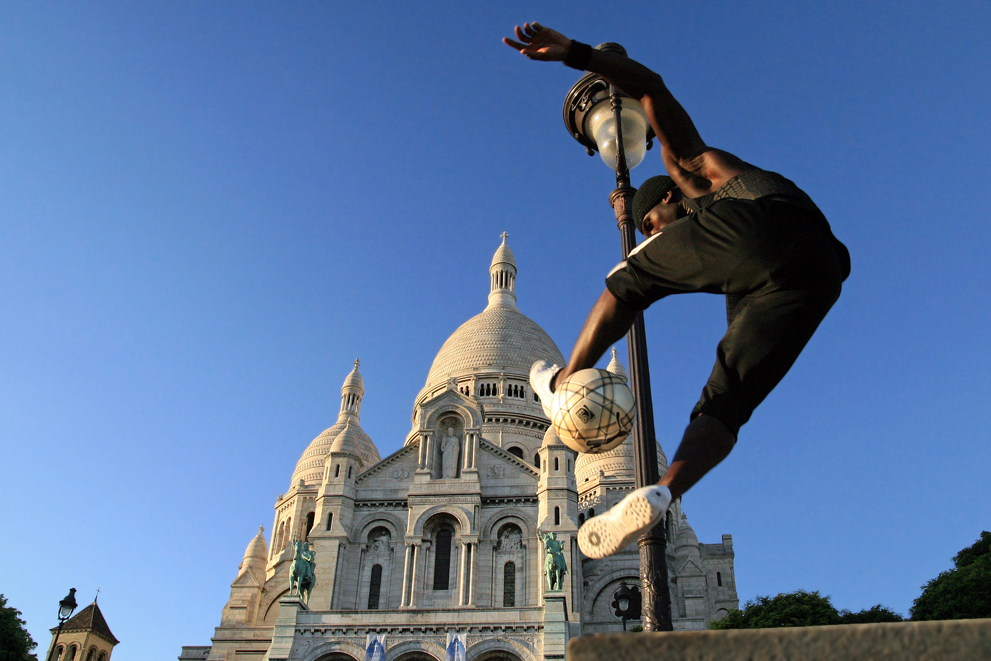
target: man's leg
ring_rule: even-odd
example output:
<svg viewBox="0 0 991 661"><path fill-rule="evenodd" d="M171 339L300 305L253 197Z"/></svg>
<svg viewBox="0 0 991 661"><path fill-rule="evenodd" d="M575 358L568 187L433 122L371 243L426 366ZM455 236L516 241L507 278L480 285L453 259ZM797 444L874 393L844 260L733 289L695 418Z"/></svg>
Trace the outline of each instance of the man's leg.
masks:
<svg viewBox="0 0 991 661"><path fill-rule="evenodd" d="M669 488L673 500L680 497L693 486L706 474L728 456L736 441L735 435L719 420L711 416L700 414L687 427L680 445L668 470L658 483Z"/></svg>

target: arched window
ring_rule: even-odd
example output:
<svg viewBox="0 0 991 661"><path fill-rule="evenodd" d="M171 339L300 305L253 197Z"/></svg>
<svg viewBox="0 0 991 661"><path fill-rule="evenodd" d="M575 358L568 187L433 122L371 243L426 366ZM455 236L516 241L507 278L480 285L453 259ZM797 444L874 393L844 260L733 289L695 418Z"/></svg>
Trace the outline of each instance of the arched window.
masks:
<svg viewBox="0 0 991 661"><path fill-rule="evenodd" d="M538 453L534 455L534 463L535 467L539 469L540 467L540 457L539 453Z"/></svg>
<svg viewBox="0 0 991 661"><path fill-rule="evenodd" d="M453 530L448 527L439 529L436 535L436 543L433 588L435 590L448 590L450 582L451 552Z"/></svg>
<svg viewBox="0 0 991 661"><path fill-rule="evenodd" d="M86 661L95 661L95 658L97 651L95 647L91 647L86 657Z"/></svg>
<svg viewBox="0 0 991 661"><path fill-rule="evenodd" d="M64 650L64 647L60 645L55 649L54 656L54 661L61 661L62 654Z"/></svg>
<svg viewBox="0 0 991 661"><path fill-rule="evenodd" d="M381 588L382 572L382 567L379 563L372 567L369 591L367 608L371 610L375 610L379 609L379 597Z"/></svg>
<svg viewBox="0 0 991 661"><path fill-rule="evenodd" d="M98 661L107 661L107 656L106 652L101 652L97 660Z"/></svg>
<svg viewBox="0 0 991 661"><path fill-rule="evenodd" d="M588 512L588 518L591 518L595 516L595 513L594 508L590 508Z"/></svg>
<svg viewBox="0 0 991 661"><path fill-rule="evenodd" d="M581 527L585 521L585 517L584 513L580 513L578 516L578 521L579 527Z"/></svg>
<svg viewBox="0 0 991 661"><path fill-rule="evenodd" d="M335 478L339 477L340 473L340 464L337 464L335 467Z"/></svg>
<svg viewBox="0 0 991 661"><path fill-rule="evenodd" d="M329 531L332 529L333 521L333 512L330 512L327 519L326 530Z"/></svg>
<svg viewBox="0 0 991 661"><path fill-rule="evenodd" d="M353 468L350 464L348 467L347 475L347 479L351 479L352 472L352 468Z"/></svg>
<svg viewBox="0 0 991 661"><path fill-rule="evenodd" d="M558 471L559 469L559 459L560 458L556 457L554 459L554 471Z"/></svg>
<svg viewBox="0 0 991 661"><path fill-rule="evenodd" d="M559 507L555 507L554 512L554 516L555 524L556 526L560 525L560 509Z"/></svg>
<svg viewBox="0 0 991 661"><path fill-rule="evenodd" d="M309 533L312 531L315 519L315 512L311 512L307 514L304 528L303 541L307 541Z"/></svg>
<svg viewBox="0 0 991 661"><path fill-rule="evenodd" d="M504 566L504 582L503 607L515 607L516 568L514 562L507 562Z"/></svg>
<svg viewBox="0 0 991 661"><path fill-rule="evenodd" d="M66 657L66 661L74 661L76 655L77 649L76 645L71 645L68 649Z"/></svg>
<svg viewBox="0 0 991 661"><path fill-rule="evenodd" d="M509 448L508 452L519 458L523 459L523 450L518 447Z"/></svg>
<svg viewBox="0 0 991 661"><path fill-rule="evenodd" d="M721 572L717 572L716 576L717 578L717 586L722 587L723 583L722 584Z"/></svg>

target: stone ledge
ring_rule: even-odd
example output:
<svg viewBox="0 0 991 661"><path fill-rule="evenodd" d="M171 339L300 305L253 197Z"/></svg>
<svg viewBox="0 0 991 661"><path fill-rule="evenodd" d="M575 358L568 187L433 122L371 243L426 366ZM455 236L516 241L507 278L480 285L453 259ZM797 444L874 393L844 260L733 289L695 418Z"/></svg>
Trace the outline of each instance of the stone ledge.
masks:
<svg viewBox="0 0 991 661"><path fill-rule="evenodd" d="M656 633L594 634L571 639L567 648L567 661L827 661L972 661L991 658L991 619L890 623L770 629Z"/></svg>

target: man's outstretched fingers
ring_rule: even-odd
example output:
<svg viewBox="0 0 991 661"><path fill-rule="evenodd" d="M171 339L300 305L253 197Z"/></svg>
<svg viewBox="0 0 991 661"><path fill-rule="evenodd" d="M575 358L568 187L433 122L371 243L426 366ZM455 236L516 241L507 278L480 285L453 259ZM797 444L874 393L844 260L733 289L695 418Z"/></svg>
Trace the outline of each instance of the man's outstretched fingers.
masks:
<svg viewBox="0 0 991 661"><path fill-rule="evenodd" d="M526 48L525 44L514 41L506 37L505 36L502 40L505 44L517 50L522 52Z"/></svg>
<svg viewBox="0 0 991 661"><path fill-rule="evenodd" d="M525 24L522 28L519 26L515 26L515 33L518 39L526 43L530 43L533 36L530 32L529 28L529 24Z"/></svg>

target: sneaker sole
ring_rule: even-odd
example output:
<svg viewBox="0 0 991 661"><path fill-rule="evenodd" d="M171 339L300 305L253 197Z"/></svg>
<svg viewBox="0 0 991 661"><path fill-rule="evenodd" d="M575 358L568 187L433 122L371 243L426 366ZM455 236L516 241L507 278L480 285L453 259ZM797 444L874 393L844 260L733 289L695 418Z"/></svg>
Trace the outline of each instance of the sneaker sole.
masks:
<svg viewBox="0 0 991 661"><path fill-rule="evenodd" d="M630 543L652 524L653 508L645 496L638 496L629 499L617 515L610 516L611 512L590 519L580 528L578 536L579 548L587 557L598 559L615 553Z"/></svg>

